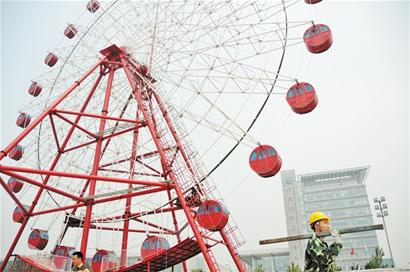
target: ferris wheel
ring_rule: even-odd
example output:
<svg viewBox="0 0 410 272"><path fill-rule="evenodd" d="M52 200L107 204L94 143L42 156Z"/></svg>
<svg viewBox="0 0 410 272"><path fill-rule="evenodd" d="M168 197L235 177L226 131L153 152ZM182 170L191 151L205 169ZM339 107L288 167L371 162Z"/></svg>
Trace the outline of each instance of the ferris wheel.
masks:
<svg viewBox="0 0 410 272"><path fill-rule="evenodd" d="M61 42L44 57L45 70L29 84L28 94L33 96L32 102L21 109L16 124L24 130L0 153L1 185L17 205L11 219L20 227L0 269L4 269L17 244L24 243L34 252L51 253L17 257L10 270L15 271L24 266L42 267L48 271L64 271L69 265L69 255L75 248L91 258L93 271L159 271L181 263L184 271L188 271L186 260L202 253L209 271L221 271L213 251L214 247L226 248L238 271L246 271L236 250L245 242L227 207L212 180L212 173L227 161L239 145L250 147L249 170L262 177L273 177L281 168L282 160L275 148L259 141L252 131L271 96L282 97L282 103L287 104L295 114L307 114L318 105L318 97L313 83L305 82L283 72L287 49L305 44L307 51L315 54L324 52L332 46L332 34L328 25L288 18L289 10L300 4L317 4L318 0L260 1L124 1L101 2L91 0L86 5L82 15L63 29Z"/></svg>

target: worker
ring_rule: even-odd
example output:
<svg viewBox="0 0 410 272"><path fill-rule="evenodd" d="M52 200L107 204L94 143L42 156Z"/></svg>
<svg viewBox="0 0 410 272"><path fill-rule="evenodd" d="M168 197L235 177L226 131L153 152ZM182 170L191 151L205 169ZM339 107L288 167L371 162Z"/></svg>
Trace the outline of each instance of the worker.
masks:
<svg viewBox="0 0 410 272"><path fill-rule="evenodd" d="M336 267L335 259L337 255L338 255L342 248L340 233L335 229L331 229L329 223L330 219L327 215L320 211L314 211L310 216L309 220L309 224L314 233L311 239L308 241L307 246L305 253L305 272L327 272L336 271ZM325 232L329 231L329 229L334 241L330 246L324 241L324 237L317 237L316 234L321 232Z"/></svg>
<svg viewBox="0 0 410 272"><path fill-rule="evenodd" d="M84 264L84 257L82 252L81 251L77 251L72 254L72 265L73 271L87 272L91 272L90 271Z"/></svg>

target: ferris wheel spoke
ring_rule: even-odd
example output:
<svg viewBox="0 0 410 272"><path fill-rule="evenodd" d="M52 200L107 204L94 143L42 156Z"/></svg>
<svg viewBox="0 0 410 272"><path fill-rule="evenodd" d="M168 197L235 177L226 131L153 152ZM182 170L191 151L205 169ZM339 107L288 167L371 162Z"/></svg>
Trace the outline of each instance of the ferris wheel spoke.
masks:
<svg viewBox="0 0 410 272"><path fill-rule="evenodd" d="M266 69L262 69L260 68L240 61L244 59L229 58L219 57L214 58L221 62L221 64L217 65L210 66L202 68L192 68L193 71L197 71L206 70L204 71L213 70L218 68L222 68L225 65L231 64L236 64L243 67L247 67L250 69L259 70L271 74L269 75L273 77L277 74L272 71L270 71ZM182 54L180 58L175 59L176 61L180 61L188 58L188 56ZM180 62L183 69L179 70L169 70L169 72L182 72L180 71L185 70L187 69L183 66L182 62ZM214 57L214 55L204 53L198 56L204 55L204 57L209 58ZM286 76L285 76L281 74L281 77L288 79L294 80L293 78ZM273 50L277 50L281 48L276 48Z"/></svg>
<svg viewBox="0 0 410 272"><path fill-rule="evenodd" d="M268 95L273 82L274 75L268 75L268 71L264 70L260 70L259 72L264 73L266 77L257 77L253 75L249 75L247 71L249 67L244 68L246 65L240 65L242 69L247 76L242 76L235 74L216 76L211 77L214 80L210 80L207 75L195 74L197 76L189 76L193 83L195 78L202 78L207 80L214 85L214 90L208 89L202 89L199 85L198 87L192 84L188 85L186 83L183 88L189 89L193 94L197 93L208 94L214 93L227 94L233 94L237 93L246 94L263 94ZM238 91L236 91L232 88L225 88L221 89L218 85L213 84L213 81L219 79L225 79L228 78L234 82L237 87ZM237 81L241 79L246 79L248 82L253 81L260 83L260 87L264 88L266 92L258 92L257 90L253 90L248 87L247 84L238 84ZM171 85L178 86L182 83L173 81L172 75L167 75L161 80L166 82ZM291 82L295 80L287 78L281 80L285 82ZM284 94L286 93L280 92L273 92L273 94ZM288 89L285 87L277 86L277 88ZM185 83L190 82L187 80L185 80ZM182 92L183 90L179 90Z"/></svg>
<svg viewBox="0 0 410 272"><path fill-rule="evenodd" d="M233 12L229 16L225 16L222 21L218 21L216 24L213 20L213 25L211 29L205 34L208 34L208 36L210 32L217 29L222 23L226 29L230 30L230 26L235 29L235 33L240 33L242 32L237 29L239 25L240 26L246 26L247 28L241 31L243 32L247 31L254 27L254 23L251 23L240 25L237 24L232 21L233 14L235 14L235 13L234 9ZM247 16L257 15L260 16L259 11L255 11L255 13L251 13ZM236 38L236 36L231 33L231 38L226 41L229 41ZM225 24L225 20L230 20L228 21L232 24L231 25L227 24ZM184 37L187 33L183 33ZM248 6L243 6L243 8L247 7ZM276 22L272 23L276 25ZM275 13L270 16L277 14ZM257 37L258 34L255 33ZM259 20L261 19L260 17Z"/></svg>
<svg viewBox="0 0 410 272"><path fill-rule="evenodd" d="M179 40L184 37L187 36L187 35L189 32L190 31L186 32L188 31L181 33L181 37L177 37ZM211 31L215 29L213 27L207 31L206 34L207 34ZM230 17L228 16L227 15L224 19L226 20L226 19ZM212 24L217 26L215 27L219 26L215 24L215 22ZM195 30L196 31L198 31L196 27ZM233 25L235 25L234 23Z"/></svg>
<svg viewBox="0 0 410 272"><path fill-rule="evenodd" d="M232 119L230 117L223 109L214 103L206 96L200 93L197 95L200 96L207 102L210 107L210 109L215 109L226 119L224 120L229 120L232 125L239 130L242 135L246 135L247 134L245 130L246 129L244 129ZM204 114L199 120L202 120L198 122L198 120L198 119L195 120L199 123L204 120L207 122L211 122L208 120L206 120L207 115L208 114ZM183 112L187 112L186 108L189 108L184 106L181 110L183 110ZM190 113L190 116L193 117L197 118L198 116L193 115L195 114ZM253 139L252 139L254 143L255 143L259 142ZM209 115L209 110L208 113Z"/></svg>
<svg viewBox="0 0 410 272"><path fill-rule="evenodd" d="M197 115L185 109L182 109L182 113L181 115L188 118L192 121L205 127L213 130L216 132L221 133L225 136L237 142L241 137L243 135L243 131L237 132L235 132L226 128L222 125L220 125L207 119L203 119L202 116ZM257 143L254 139L249 136L248 136L243 140L246 140L250 142L249 146L253 146L257 144Z"/></svg>

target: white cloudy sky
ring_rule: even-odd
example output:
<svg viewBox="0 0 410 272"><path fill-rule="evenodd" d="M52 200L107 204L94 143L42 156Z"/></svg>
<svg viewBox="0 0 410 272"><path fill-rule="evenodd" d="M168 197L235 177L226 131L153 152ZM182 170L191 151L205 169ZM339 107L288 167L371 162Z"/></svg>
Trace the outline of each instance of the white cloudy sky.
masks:
<svg viewBox="0 0 410 272"><path fill-rule="evenodd" d="M324 1L313 11L317 21L325 22L334 30L335 44L326 54L309 57L302 47L290 52L303 61L311 61L309 69L303 73L311 82L320 82L320 103L317 109L305 117L293 115L281 126L281 132L277 134L278 126L269 123L270 109L266 111L257 125L271 131L254 129L253 135L261 134L261 142L269 142L279 149L284 162L283 169L296 169L296 173L304 173L371 165L367 183L369 199L383 194L388 201L390 215L387 219L393 253L396 263L403 266L410 262L409 245L409 134L409 1ZM20 107L27 104L31 99L26 93L28 82L43 69L42 61L48 49L60 39L67 22L71 22L84 7L84 2L41 2L1 1L1 117L0 121L1 143L2 148L20 132L15 125L15 118ZM252 174L248 175L246 163L249 149L241 149L222 171L216 173L214 179L218 184L223 179L220 189L247 242L243 249L250 250L258 249L258 239L286 236L286 227L280 180L279 176L264 181ZM3 257L16 227L9 218L14 205L3 193L1 199L1 233L0 252ZM379 232L378 237L382 247L388 250L383 231Z"/></svg>

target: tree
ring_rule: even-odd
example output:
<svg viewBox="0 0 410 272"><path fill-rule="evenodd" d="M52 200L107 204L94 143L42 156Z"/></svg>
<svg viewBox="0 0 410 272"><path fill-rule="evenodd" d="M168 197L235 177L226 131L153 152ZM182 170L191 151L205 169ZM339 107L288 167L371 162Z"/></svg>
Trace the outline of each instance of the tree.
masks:
<svg viewBox="0 0 410 272"><path fill-rule="evenodd" d="M332 263L330 267L330 271L342 271L342 268L335 263Z"/></svg>
<svg viewBox="0 0 410 272"><path fill-rule="evenodd" d="M382 248L376 247L375 250L375 255L373 255L369 261L365 266L365 269L372 269L381 268L385 268L388 266L383 264L383 259L384 253Z"/></svg>
<svg viewBox="0 0 410 272"><path fill-rule="evenodd" d="M257 266L254 271L255 272L265 272L265 271L262 265L260 264L258 265Z"/></svg>
<svg viewBox="0 0 410 272"><path fill-rule="evenodd" d="M288 272L301 272L301 269L298 264L296 264L292 262L289 266L288 264L287 271Z"/></svg>

